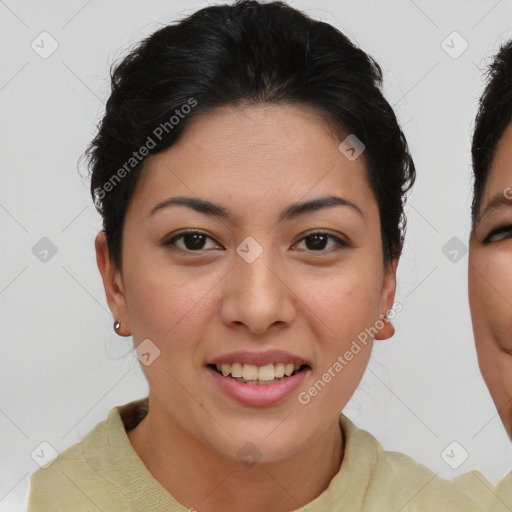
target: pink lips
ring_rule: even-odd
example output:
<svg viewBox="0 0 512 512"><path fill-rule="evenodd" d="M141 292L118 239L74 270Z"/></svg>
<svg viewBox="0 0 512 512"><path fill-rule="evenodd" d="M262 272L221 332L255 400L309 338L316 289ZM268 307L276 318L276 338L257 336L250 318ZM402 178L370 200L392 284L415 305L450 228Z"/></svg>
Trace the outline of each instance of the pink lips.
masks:
<svg viewBox="0 0 512 512"><path fill-rule="evenodd" d="M312 369L308 368L298 372L291 376L275 381L275 383L262 385L252 385L246 384L228 376L224 376L210 367L206 367L206 369L222 392L244 405L261 407L274 405L282 401L292 395L302 383ZM244 362L248 364L256 364L243 359L237 359L232 362ZM298 360L283 358L281 354L280 361L292 362ZM222 362L229 363L228 359L222 359ZM294 364L308 364L298 362ZM261 362L261 365L270 363Z"/></svg>
<svg viewBox="0 0 512 512"><path fill-rule="evenodd" d="M259 352L249 351L238 351L222 355L208 361L206 364L220 364L224 363L229 364L239 363L244 364L250 364L258 366L263 366L269 364L275 364L280 362L285 363L292 363L298 366L307 365L311 367L311 363L305 359L299 356L286 351L278 350L268 350Z"/></svg>

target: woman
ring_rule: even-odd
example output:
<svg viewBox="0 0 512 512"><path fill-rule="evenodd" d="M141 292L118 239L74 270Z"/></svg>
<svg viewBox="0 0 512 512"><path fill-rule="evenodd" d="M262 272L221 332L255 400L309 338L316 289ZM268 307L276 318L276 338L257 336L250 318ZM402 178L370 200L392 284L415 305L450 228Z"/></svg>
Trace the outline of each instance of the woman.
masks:
<svg viewBox="0 0 512 512"><path fill-rule="evenodd" d="M472 228L469 250L469 296L472 320L480 368L508 434L512 438L512 337L510 333L512 314L512 268L510 264L512 252L512 41L502 46L489 69L488 79L477 116L472 146L474 181L474 194L472 208Z"/></svg>
<svg viewBox="0 0 512 512"><path fill-rule="evenodd" d="M374 339L388 339L395 332L390 321L400 306L394 303L396 270L403 242L405 195L414 181L415 169L396 117L380 90L382 77L379 65L332 26L311 19L282 3L239 2L231 6L211 6L146 38L115 70L105 116L88 152L92 171L91 191L105 228L96 237L97 261L118 335L132 337L150 389L148 398L111 409L109 418L33 476L28 511L61 510L289 511L364 510L483 510L467 484L446 482L404 455L384 451L375 439L340 414L357 387L366 368Z"/></svg>
<svg viewBox="0 0 512 512"><path fill-rule="evenodd" d="M512 39L501 46L488 70L486 87L480 100L472 143L474 186L472 208L472 225L469 248L468 284L471 315L480 369L508 435L512 438L512 339L510 332L512 313L512 273L510 261L512 252ZM494 510L510 510L512 506L512 473L508 474L495 488L497 498Z"/></svg>

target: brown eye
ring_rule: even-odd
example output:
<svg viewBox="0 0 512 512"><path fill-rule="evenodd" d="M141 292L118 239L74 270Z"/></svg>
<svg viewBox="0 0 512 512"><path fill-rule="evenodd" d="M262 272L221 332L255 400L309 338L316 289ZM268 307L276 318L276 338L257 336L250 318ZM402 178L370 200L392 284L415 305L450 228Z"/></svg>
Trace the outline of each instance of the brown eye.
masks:
<svg viewBox="0 0 512 512"><path fill-rule="evenodd" d="M205 250L205 243L207 239L214 240L204 233L199 231L187 231L174 236L168 240L164 242L164 246L169 246L176 249L187 252L196 252L200 251ZM177 243L178 241L182 242L181 246Z"/></svg>
<svg viewBox="0 0 512 512"><path fill-rule="evenodd" d="M330 251L326 251L324 250L328 240L331 239L335 241L338 248L345 247L349 245L336 236L329 233L323 232L313 232L302 238L299 243L306 240L306 246L307 250L317 252L332 252Z"/></svg>

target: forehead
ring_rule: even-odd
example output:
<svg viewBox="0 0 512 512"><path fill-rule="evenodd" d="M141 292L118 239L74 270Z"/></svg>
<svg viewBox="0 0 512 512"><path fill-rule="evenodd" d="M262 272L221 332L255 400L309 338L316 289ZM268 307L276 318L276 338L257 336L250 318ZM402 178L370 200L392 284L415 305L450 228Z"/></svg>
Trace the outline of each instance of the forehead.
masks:
<svg viewBox="0 0 512 512"><path fill-rule="evenodd" d="M280 177L275 171L286 163L293 164L297 171L313 168L310 163L317 160L319 168L328 161L334 163L333 157L339 157L337 148L342 139L333 133L333 125L307 107L295 105L257 105L242 107L228 106L222 107L190 119L180 140L169 149L151 157L148 162L148 167L157 167L163 162L194 162L194 168L200 168L205 175L209 170L221 174L223 169L232 173L240 170L241 174L247 175L247 168L257 173L266 173L276 180Z"/></svg>
<svg viewBox="0 0 512 512"><path fill-rule="evenodd" d="M490 195L505 184L512 185L512 123L510 123L505 130L497 144L493 159L489 170L489 174L487 178L485 196Z"/></svg>
<svg viewBox="0 0 512 512"><path fill-rule="evenodd" d="M227 198L241 201L253 199L256 203L262 195L273 198L275 202L290 202L327 192L336 191L360 202L376 202L368 182L364 154L352 161L342 154L338 147L344 136L336 133L334 126L313 110L299 105L261 105L245 107L223 107L190 119L180 139L171 147L146 159L143 173L135 192L138 202L155 203L172 193L209 197L213 199Z"/></svg>

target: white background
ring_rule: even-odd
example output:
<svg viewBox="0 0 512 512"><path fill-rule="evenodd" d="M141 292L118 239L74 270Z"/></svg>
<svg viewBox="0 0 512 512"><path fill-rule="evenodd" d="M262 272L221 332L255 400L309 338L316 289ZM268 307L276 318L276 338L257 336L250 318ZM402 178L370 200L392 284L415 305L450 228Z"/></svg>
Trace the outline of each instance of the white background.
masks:
<svg viewBox="0 0 512 512"><path fill-rule="evenodd" d="M0 70L1 150L0 226L3 239L0 264L0 309L2 332L0 367L0 512L24 510L30 476L38 467L29 454L44 440L60 451L75 443L108 415L110 408L147 395L147 386L131 349L132 339L115 336L95 258L93 239L102 226L89 195L86 169L77 170L77 161L93 136L109 93L109 65L124 55L132 44L161 27L208 4L196 1L77 0L36 2L0 0L1 66ZM385 93L404 128L417 167L418 179L408 206L408 232L399 270L397 299L404 307L395 319L396 335L390 340L377 342L366 376L345 412L359 426L368 430L388 449L404 452L448 478L477 468L494 484L512 467L512 449L478 369L467 300L467 254L454 264L441 252L444 245L455 236L467 245L470 222L471 179L470 141L484 67L501 42L512 35L512 1L452 1L401 0L387 1L312 1L291 4L339 28L378 61L384 70ZM470 457L455 471L439 455L454 439L466 449ZM48 59L42 59L30 46L42 31L48 31L60 46ZM470 44L467 50L455 60L440 45L455 30ZM33 255L32 248L44 236L57 246L56 255L45 264ZM463 47L452 37L455 50Z"/></svg>

